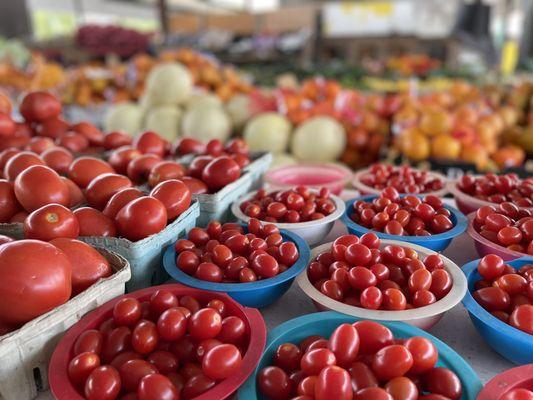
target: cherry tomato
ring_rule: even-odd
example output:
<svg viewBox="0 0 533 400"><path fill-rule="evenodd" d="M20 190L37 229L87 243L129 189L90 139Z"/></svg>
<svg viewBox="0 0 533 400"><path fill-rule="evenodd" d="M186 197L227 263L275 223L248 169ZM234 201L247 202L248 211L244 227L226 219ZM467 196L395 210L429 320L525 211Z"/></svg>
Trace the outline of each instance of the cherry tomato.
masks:
<svg viewBox="0 0 533 400"><path fill-rule="evenodd" d="M219 314L214 309L206 308L193 313L189 321L187 329L192 338L199 340L203 340L216 337L220 333L222 326L222 320Z"/></svg>
<svg viewBox="0 0 533 400"><path fill-rule="evenodd" d="M101 357L105 363L111 362L118 354L124 351L132 349L131 343L131 339L132 335L130 328L125 326L121 326L111 330L107 335L103 345Z"/></svg>
<svg viewBox="0 0 533 400"><path fill-rule="evenodd" d="M153 322L145 320L140 320L135 326L132 333L132 337L131 341L133 349L137 352L144 355L148 354L155 350L159 341L159 336L156 325Z"/></svg>
<svg viewBox="0 0 533 400"><path fill-rule="evenodd" d="M510 303L510 297L508 293L501 289L497 287L487 287L475 291L473 295L474 298L481 306L489 311L505 311L509 307Z"/></svg>
<svg viewBox="0 0 533 400"><path fill-rule="evenodd" d="M368 387L370 388L365 388L355 393L353 400L394 400L394 398L383 389L376 387Z"/></svg>
<svg viewBox="0 0 533 400"><path fill-rule="evenodd" d="M503 395L497 400L533 400L533 392L530 390L523 388L516 388L510 390Z"/></svg>
<svg viewBox="0 0 533 400"><path fill-rule="evenodd" d="M157 328L158 332L162 339L169 341L174 341L178 340L184 336L186 332L187 328L187 318L180 309L176 308L169 308L162 313L159 318L157 324Z"/></svg>
<svg viewBox="0 0 533 400"><path fill-rule="evenodd" d="M216 385L216 381L212 379L205 376L205 375L201 373L190 378L186 383L183 389L181 394L184 399L191 399L200 395L201 394L206 392L210 389Z"/></svg>
<svg viewBox="0 0 533 400"><path fill-rule="evenodd" d="M349 366L357 357L360 344L358 332L351 324L342 324L334 330L329 339L328 346L329 350L331 350L335 356L338 365L345 367Z"/></svg>
<svg viewBox="0 0 533 400"><path fill-rule="evenodd" d="M107 365L96 367L89 375L85 384L84 394L87 400L113 400L117 398L120 392L121 384L120 375L116 369Z"/></svg>
<svg viewBox="0 0 533 400"><path fill-rule="evenodd" d="M228 316L222 320L221 325L221 329L217 336L218 339L223 342L226 343L238 344L242 342L246 333L246 327L244 322L241 318L234 316Z"/></svg>
<svg viewBox="0 0 533 400"><path fill-rule="evenodd" d="M385 386L385 390L395 399L412 400L417 400L419 393L418 389L411 379L404 377L399 377L391 379Z"/></svg>
<svg viewBox="0 0 533 400"><path fill-rule="evenodd" d="M303 356L300 363L301 370L308 375L318 375L322 369L328 366L336 365L336 358L333 352L328 349L322 348L318 348L306 352Z"/></svg>
<svg viewBox="0 0 533 400"><path fill-rule="evenodd" d="M423 377L424 387L429 393L440 394L452 400L460 399L462 394L462 387L461 382L457 376L450 370L445 368L436 367L425 373Z"/></svg>
<svg viewBox="0 0 533 400"><path fill-rule="evenodd" d="M359 353L363 354L373 354L383 348L393 343L393 334L388 328L374 321L358 321L353 324L354 328L357 330L360 341Z"/></svg>
<svg viewBox="0 0 533 400"><path fill-rule="evenodd" d="M314 394L316 400L328 400L332 399L347 400L351 400L353 395L351 384L351 379L349 374L345 369L335 366L326 366L319 374L315 386Z"/></svg>
<svg viewBox="0 0 533 400"><path fill-rule="evenodd" d="M355 362L350 366L349 371L351 378L352 388L354 392L356 392L362 389L369 387L378 387L379 383L374 373L366 363L360 362Z"/></svg>
<svg viewBox="0 0 533 400"><path fill-rule="evenodd" d="M298 346L291 343L285 343L280 345L279 345L274 356L273 361L275 365L281 368L286 372L289 373L298 369L300 365L300 361L302 356L302 353Z"/></svg>
<svg viewBox="0 0 533 400"><path fill-rule="evenodd" d="M402 376L409 371L413 364L413 357L407 348L401 345L389 345L376 352L372 361L372 368L378 379L387 381L394 378Z"/></svg>
<svg viewBox="0 0 533 400"><path fill-rule="evenodd" d="M510 325L527 333L533 334L533 305L527 304L523 304L515 308L511 314L509 320Z"/></svg>
<svg viewBox="0 0 533 400"><path fill-rule="evenodd" d="M260 392L270 399L288 399L293 389L293 385L288 376L280 367L270 366L260 370L257 379Z"/></svg>
<svg viewBox="0 0 533 400"><path fill-rule="evenodd" d="M122 387L128 392L135 392L137 389L142 378L148 375L153 374L157 374L158 372L157 368L150 363L144 360L140 359L133 359L126 362L121 365L119 370L121 381Z"/></svg>
<svg viewBox="0 0 533 400"><path fill-rule="evenodd" d="M97 354L90 352L83 352L78 354L69 362L68 369L68 375L70 380L76 385L80 386L84 385L88 377L94 369L100 366L100 359Z"/></svg>
<svg viewBox="0 0 533 400"><path fill-rule="evenodd" d="M155 373L155 374L148 375L142 378L138 386L137 393L138 400L157 400L161 399L170 400L180 400L180 394L177 388L173 384L170 379L163 375Z"/></svg>
<svg viewBox="0 0 533 400"><path fill-rule="evenodd" d="M242 359L240 352L233 344L221 344L214 347L207 352L203 358L202 363L202 372L208 377L217 380L225 379L233 374L241 367Z"/></svg>
<svg viewBox="0 0 533 400"><path fill-rule="evenodd" d="M141 305L138 300L130 297L126 297L119 300L115 305L113 309L113 313L114 323L118 326L125 326L134 327L141 317L142 309Z"/></svg>
<svg viewBox="0 0 533 400"><path fill-rule="evenodd" d="M411 337L403 344L411 354L413 358L413 364L410 370L410 373L417 374L422 374L434 367L438 359L438 351L431 341L422 337Z"/></svg>

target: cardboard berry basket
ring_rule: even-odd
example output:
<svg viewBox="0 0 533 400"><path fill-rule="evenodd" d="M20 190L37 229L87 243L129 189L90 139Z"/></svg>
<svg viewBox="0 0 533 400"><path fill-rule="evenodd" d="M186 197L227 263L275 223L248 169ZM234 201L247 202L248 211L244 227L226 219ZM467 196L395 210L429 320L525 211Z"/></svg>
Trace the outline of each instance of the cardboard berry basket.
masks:
<svg viewBox="0 0 533 400"><path fill-rule="evenodd" d="M105 249L97 249L108 260L114 272L111 276L100 280L84 291L58 307L36 318L14 331L0 337L0 400L29 400L35 398L39 392L48 389L48 365L54 349L66 330L79 321L83 315L125 292L125 284L130 278L131 274L129 262L120 255Z"/></svg>

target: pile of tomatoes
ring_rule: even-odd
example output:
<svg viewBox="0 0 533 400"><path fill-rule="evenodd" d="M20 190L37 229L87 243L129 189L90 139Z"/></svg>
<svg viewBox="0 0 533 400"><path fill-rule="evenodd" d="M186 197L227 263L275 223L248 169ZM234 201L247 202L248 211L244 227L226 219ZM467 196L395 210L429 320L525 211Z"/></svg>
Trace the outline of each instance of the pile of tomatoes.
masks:
<svg viewBox="0 0 533 400"><path fill-rule="evenodd" d="M246 325L241 318L229 314L223 301L216 298L203 305L193 296L178 297L167 290L156 290L148 301L140 302L132 297L124 297L115 304L111 316L96 329L87 330L78 337L74 345L73 356L68 365L68 376L73 385L88 399L130 399L146 400L159 399L174 400L194 398L206 392L239 370L249 339Z"/></svg>
<svg viewBox="0 0 533 400"><path fill-rule="evenodd" d="M444 182L440 179L431 175L430 172L418 170L407 165L397 167L392 165L377 163L369 167L368 171L359 177L361 183L372 188L382 190L389 186L393 187L400 193L425 193L439 190L444 187Z"/></svg>
<svg viewBox="0 0 533 400"><path fill-rule="evenodd" d="M481 306L497 318L510 325L525 332L533 335L533 264L526 264L517 270L506 264L499 256L491 254L482 258L476 268L482 279L476 282L473 297Z"/></svg>
<svg viewBox="0 0 533 400"><path fill-rule="evenodd" d="M414 195L407 195L401 198L397 190L392 187L386 187L380 195L369 202L361 200L356 201L353 205L353 212L349 217L355 222L367 228L392 235L409 236L429 236L446 232L452 229L454 225L450 218L451 214L449 210L445 208L441 199L433 195L427 195L422 199Z"/></svg>
<svg viewBox="0 0 533 400"><path fill-rule="evenodd" d="M15 241L4 237L0 246L0 291L2 298L0 305L0 336L14 330L35 318L55 308L86 289L101 279L112 275L113 271L107 259L95 249L89 245L74 239L64 238L55 239L48 243L36 240L25 240Z"/></svg>
<svg viewBox="0 0 533 400"><path fill-rule="evenodd" d="M264 189L258 190L252 198L241 203L239 207L243 213L249 217L272 223L297 223L318 220L323 218L333 213L336 209L335 201L331 197L329 189L323 187L316 193L304 186L299 186L293 189L280 191L274 191L269 193Z"/></svg>
<svg viewBox="0 0 533 400"><path fill-rule="evenodd" d="M413 337L406 339L394 338L393 333L386 327L376 322L364 320L350 324L346 323L337 327L328 339L317 335L307 337L298 344L286 343L279 345L274 355L271 365L260 370L257 379L259 391L268 399L273 400L283 399L304 400L393 400L397 399L420 400L456 400L462 397L462 383L454 372L449 369L435 366L439 357L437 349L431 340L421 337Z"/></svg>
<svg viewBox="0 0 533 400"><path fill-rule="evenodd" d="M516 174L497 175L492 173L489 173L483 176L477 177L466 175L460 178L457 184L458 189L465 193L478 199L494 203L511 202L520 207L533 207L533 178L528 178L524 180L519 179Z"/></svg>
<svg viewBox="0 0 533 400"><path fill-rule="evenodd" d="M321 293L335 300L352 306L375 310L391 310L396 311L422 307L436 302L448 294L453 284L451 276L444 268L444 262L438 254L427 255L422 261L415 250L395 245L387 245L380 249L380 240L374 233L367 233L359 238L354 235L344 235L335 240L330 249L319 254L306 270L310 281Z"/></svg>
<svg viewBox="0 0 533 400"><path fill-rule="evenodd" d="M512 251L533 255L533 218L532 213L528 209L518 208L514 203L508 202L502 202L497 207L489 206L483 206L476 211L475 217L473 223L474 228L485 238Z"/></svg>
<svg viewBox="0 0 533 400"><path fill-rule="evenodd" d="M175 247L177 255L176 265L180 270L198 279L212 282L237 283L253 282L259 280L271 278L283 272L292 266L299 258L298 247L291 241L285 241L277 227L271 224L262 225L258 219L251 219L248 223L247 234L241 225L232 223L221 224L217 221L211 221L205 229L195 227L189 233L187 239L181 239L176 242Z"/></svg>

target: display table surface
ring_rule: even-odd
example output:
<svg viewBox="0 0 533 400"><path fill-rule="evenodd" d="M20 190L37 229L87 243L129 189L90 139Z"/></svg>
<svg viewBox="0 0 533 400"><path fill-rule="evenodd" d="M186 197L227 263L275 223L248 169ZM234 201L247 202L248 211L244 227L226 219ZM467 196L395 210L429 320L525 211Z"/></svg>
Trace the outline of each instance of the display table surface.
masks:
<svg viewBox="0 0 533 400"><path fill-rule="evenodd" d="M444 316L429 332L449 345L469 363L484 383L496 375L515 366L495 352L488 346L477 332L471 322L467 312L461 303L448 312ZM311 301L300 289L295 282L288 292L274 304L261 310L269 330L290 319L317 311ZM442 253L460 266L479 257L475 250L473 242L465 232L464 234L454 239L451 246ZM325 243L332 241L337 237L348 232L339 220L324 242ZM36 399L41 400L54 399L49 392L44 392ZM342 196L350 199L349 193ZM452 201L445 201L454 207Z"/></svg>

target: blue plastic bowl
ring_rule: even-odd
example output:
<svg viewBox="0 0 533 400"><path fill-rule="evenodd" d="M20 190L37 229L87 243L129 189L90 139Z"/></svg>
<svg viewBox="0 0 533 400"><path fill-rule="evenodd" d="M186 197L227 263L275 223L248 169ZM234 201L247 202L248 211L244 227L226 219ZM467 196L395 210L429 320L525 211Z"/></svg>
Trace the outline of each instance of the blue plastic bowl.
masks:
<svg viewBox="0 0 533 400"><path fill-rule="evenodd" d="M453 239L463 233L467 229L468 223L467 218L457 209L444 204L445 208L451 212L451 220L454 226L451 230L443 233L430 236L406 236L392 235L372 230L356 223L350 218L353 212L353 204L357 201L362 200L367 202L371 201L379 195L367 195L350 200L346 202L346 210L341 218L350 233L360 236L368 232L373 232L380 238L385 239L398 240L419 245L435 251L442 251L448 247ZM400 197L405 197L407 195L400 195ZM424 196L417 196L422 198Z"/></svg>
<svg viewBox="0 0 533 400"><path fill-rule="evenodd" d="M295 243L298 249L299 255L299 260L284 272L272 278L250 283L217 283L209 282L197 279L185 273L178 268L175 263L176 255L174 245L169 246L166 250L163 257L163 265L165 270L174 280L187 286L205 290L224 292L241 304L248 307L261 308L272 304L288 290L296 277L305 269L310 259L310 249L307 243L296 234L281 229L280 232L285 241L289 240ZM247 230L247 226L243 224L245 231Z"/></svg>
<svg viewBox="0 0 533 400"><path fill-rule="evenodd" d="M514 363L519 365L533 363L533 336L527 333L515 328L493 316L476 302L472 295L475 282L482 279L477 270L479 259L466 264L461 268L467 277L468 289L462 303L468 311L472 322L478 332L493 349L505 358ZM523 265L533 263L533 257L529 256L506 262L507 264L518 268Z"/></svg>
<svg viewBox="0 0 533 400"><path fill-rule="evenodd" d="M287 321L268 333L266 347L255 371L238 391L238 400L266 399L258 391L256 386L257 374L263 368L272 364L273 355L279 345L287 342L296 343L311 335L321 335L327 338L341 323L352 323L362 319L333 312L319 312L300 317ZM380 322L378 322L388 327L393 333L395 337L406 338L414 336L421 336L432 340L439 352L439 359L437 365L448 368L454 371L462 382L463 390L462 400L474 400L482 387L482 383L474 371L457 353L444 343L421 329L399 322Z"/></svg>

